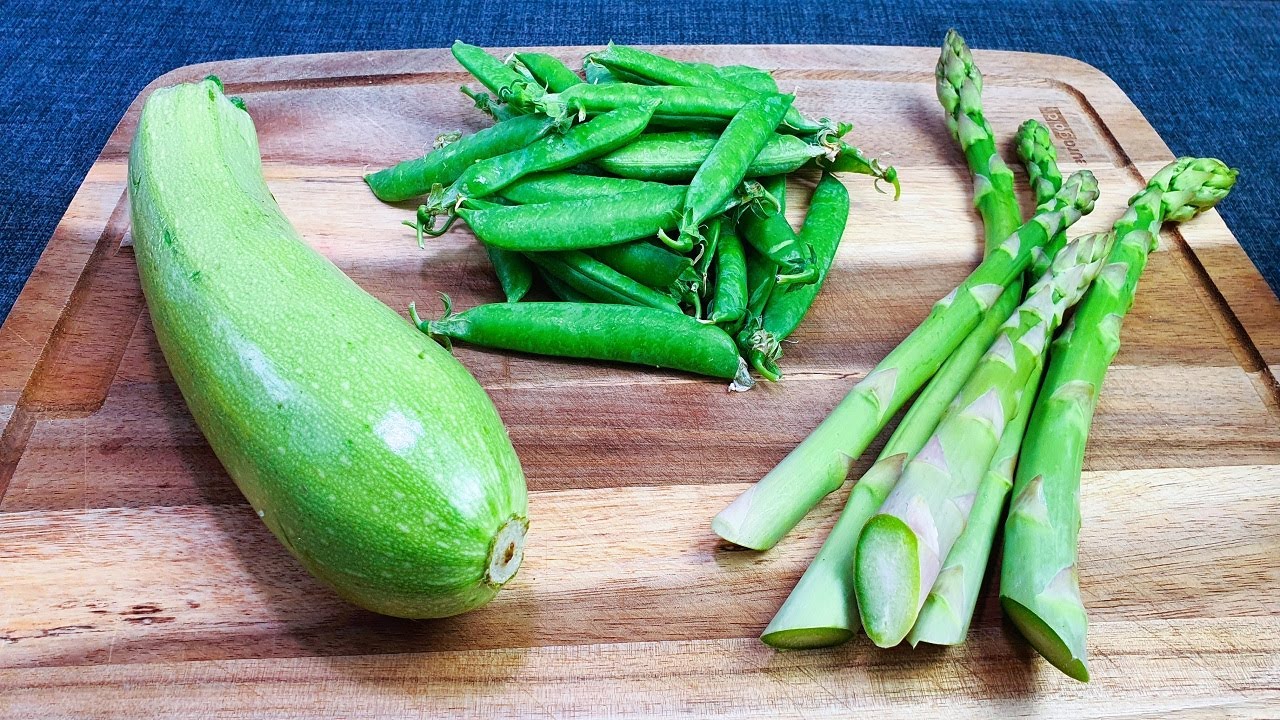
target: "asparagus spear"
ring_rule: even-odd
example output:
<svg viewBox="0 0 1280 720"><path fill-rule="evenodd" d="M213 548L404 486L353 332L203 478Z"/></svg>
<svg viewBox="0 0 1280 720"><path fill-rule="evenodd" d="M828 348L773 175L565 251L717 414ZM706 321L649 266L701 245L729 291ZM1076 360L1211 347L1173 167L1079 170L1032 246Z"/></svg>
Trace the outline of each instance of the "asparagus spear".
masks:
<svg viewBox="0 0 1280 720"><path fill-rule="evenodd" d="M952 646L964 642L971 621L997 529L1003 514L1004 504L1013 483L1013 474L1027 421L1040 384L1044 360L1043 355L1023 389L1016 416L1006 427L1001 437L991 464L981 482L968 521L947 558L907 639L913 647L922 642ZM1062 182L1056 159L1056 152L1048 129L1035 120L1028 120L1019 128L1016 138L1018 153L1027 170L1037 202L1044 202L1056 193ZM1040 275L1047 269L1050 257L1045 255L1038 272L1034 262L1031 272ZM1065 233L1059 233L1048 245L1061 247L1065 240Z"/></svg>
<svg viewBox="0 0 1280 720"><path fill-rule="evenodd" d="M838 644L849 639L859 624L853 586L853 562L858 538L866 521L878 510L896 481L903 465L921 449L944 412L1021 299L1022 280L1017 278L931 379L894 431L872 468L856 483L835 526L810 565L760 638L766 644L781 648L811 648ZM975 203L984 223L988 254L1022 222L1011 182L990 179L991 172L1002 167L1006 176L1009 170L996 154L996 147L981 108L981 76L958 35L949 33L937 66L938 97L947 113L947 120L975 178ZM956 72L957 59L962 55L967 61L961 60L962 72Z"/></svg>
<svg viewBox="0 0 1280 720"><path fill-rule="evenodd" d="M947 112L946 119L948 128L963 150L974 178L974 203L986 223L1000 222L1016 222L1020 216L1014 185L1013 173L1000 157L995 146L995 137L983 113L981 101L983 77L973 60L970 50L961 36L953 28L946 35L935 71L937 97ZM1007 232L1012 232L1013 227L1009 226Z"/></svg>
<svg viewBox="0 0 1280 720"><path fill-rule="evenodd" d="M1237 172L1214 158L1181 158L1158 172L1143 191L1131 198L1128 212L1114 225L1115 244L1104 270L1053 348L1042 391L1030 418L1006 525L1000 594L1004 611L1040 654L1069 676L1084 682L1089 678L1086 654L1087 617L1079 592L1077 569L1077 544L1080 521L1079 493L1084 451L1098 395L1106 370L1119 349L1121 323L1132 303L1149 252L1155 248L1161 223L1186 221L1220 201L1233 186Z"/></svg>
<svg viewBox="0 0 1280 720"><path fill-rule="evenodd" d="M1111 233L1084 235L1066 246L1053 259L1050 270L1034 285L965 384L920 452L905 467L899 480L878 513L866 525L859 540L855 563L855 584L863 626L872 641L883 648L898 644L912 628L946 557L966 523L979 484L988 469L1005 426L1015 419L1020 396L1044 349L1067 309L1077 302L1101 268L1111 244Z"/></svg>
<svg viewBox="0 0 1280 720"><path fill-rule="evenodd" d="M1036 215L988 256L955 290L936 303L929 316L845 396L828 417L762 480L745 491L711 521L714 532L730 542L758 550L769 549L823 497L841 486L855 457L859 456L898 409L930 378L996 302L1008 284L1031 263L1032 250L1091 210L1097 195L1096 179L1087 170L1072 174L1052 203L1042 206Z"/></svg>

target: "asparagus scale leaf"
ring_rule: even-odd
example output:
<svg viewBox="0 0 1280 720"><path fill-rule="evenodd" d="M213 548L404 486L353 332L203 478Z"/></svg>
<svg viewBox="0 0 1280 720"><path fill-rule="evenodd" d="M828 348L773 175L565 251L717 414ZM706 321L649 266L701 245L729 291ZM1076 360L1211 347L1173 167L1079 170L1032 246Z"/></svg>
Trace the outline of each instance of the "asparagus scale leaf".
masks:
<svg viewBox="0 0 1280 720"><path fill-rule="evenodd" d="M1217 204L1233 187L1238 172L1215 159L1183 157L1162 169L1129 203L1129 209L1113 228L1117 240L1102 272L1053 347L1042 390L1029 420L1006 523L1000 589L1002 606L1009 617L1040 654L1066 674L1082 682L1089 679L1086 650L1087 617L1079 591L1077 568L1080 519L1079 492L1085 446L1103 377L1119 349L1121 322L1132 304L1149 253L1155 247L1162 222L1182 222Z"/></svg>
<svg viewBox="0 0 1280 720"><path fill-rule="evenodd" d="M770 473L735 499L712 520L713 531L729 542L759 550L769 549L818 502L842 484L854 459L862 453L887 422L935 372L994 305L1008 284L1031 263L1032 251L1092 210L1097 194L1097 180L1086 170L1072 175L1052 202L1040 207L1036 215L1002 243L952 292L935 304L928 317L847 394L826 419Z"/></svg>

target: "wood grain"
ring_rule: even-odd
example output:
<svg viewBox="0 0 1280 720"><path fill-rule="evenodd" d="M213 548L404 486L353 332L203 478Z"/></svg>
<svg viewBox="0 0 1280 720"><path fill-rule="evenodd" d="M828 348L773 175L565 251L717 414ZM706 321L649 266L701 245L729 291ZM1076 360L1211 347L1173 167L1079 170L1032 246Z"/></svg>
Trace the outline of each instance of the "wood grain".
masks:
<svg viewBox="0 0 1280 720"><path fill-rule="evenodd" d="M160 355L144 307L126 231L125 163L143 93L123 118L66 214L0 334L0 717L334 717L834 717L872 712L877 717L1277 717L1280 710L1280 305L1214 212L1163 236L1124 328L1124 346L1107 379L1085 465L1081 570L1095 680L1086 687L1053 672L1002 620L993 588L984 590L970 641L963 648L879 651L862 639L822 652L776 653L754 640L822 542L848 489L832 495L774 551L760 554L723 548L708 528L711 514L774 464L978 261L982 246L964 163L945 131L931 86L935 49L821 46L665 47L675 57L771 67L803 110L854 120L858 145L900 168L905 192L897 204L851 177L854 217L825 289L788 351L783 382L740 395L685 374L538 358L460 347L456 351L498 404L529 477L532 525L525 565L509 588L483 610L439 622L411 622L379 617L345 604L302 571L253 515L194 427ZM376 203L359 180L363 171L421 152L441 132L486 124L454 88L467 79L444 50L264 58L181 68L147 89L215 73L245 99L258 126L270 188L305 239L392 308L447 290L462 307L498 298L499 291L472 236L460 229L417 251L399 223L408 211ZM979 52L991 125L1006 138L1028 116L1057 128L1064 170L1087 166L1101 179L1103 197L1080 231L1106 228L1170 152L1114 84L1095 69L1063 57ZM799 222L810 177L801 177L789 213ZM585 48L551 48L571 63Z"/></svg>

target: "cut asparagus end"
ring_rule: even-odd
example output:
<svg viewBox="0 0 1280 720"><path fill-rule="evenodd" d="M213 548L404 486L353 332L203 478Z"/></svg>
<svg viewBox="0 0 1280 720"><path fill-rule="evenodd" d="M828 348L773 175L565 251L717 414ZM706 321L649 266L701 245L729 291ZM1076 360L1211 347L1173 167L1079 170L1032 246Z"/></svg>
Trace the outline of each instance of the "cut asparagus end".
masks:
<svg viewBox="0 0 1280 720"><path fill-rule="evenodd" d="M902 519L889 515L878 515L867 522L858 544L856 562L855 583L858 606L864 630L877 646L887 648L899 644L907 635L914 624L921 606L921 576L919 560L919 540L913 530Z"/></svg>
<svg viewBox="0 0 1280 720"><path fill-rule="evenodd" d="M1069 646L1056 631L1042 620L1039 615L1022 604L1008 597L1001 597L1001 603L1005 613L1034 648L1051 664L1067 675L1081 682L1089 682L1089 672L1085 657L1076 657Z"/></svg>
<svg viewBox="0 0 1280 720"><path fill-rule="evenodd" d="M825 544L761 636L761 641L770 646L782 649L799 649L827 647L843 643L853 636L856 625L856 609L851 589L852 577L852 562L847 553L833 558ZM839 523L832 533L832 539L844 534ZM841 521L845 521L846 515L842 514Z"/></svg>
<svg viewBox="0 0 1280 720"><path fill-rule="evenodd" d="M837 627L810 627L804 628L780 630L771 632L767 629L760 637L762 642L776 649L815 649L836 646L844 643L853 637L853 632L847 628Z"/></svg>

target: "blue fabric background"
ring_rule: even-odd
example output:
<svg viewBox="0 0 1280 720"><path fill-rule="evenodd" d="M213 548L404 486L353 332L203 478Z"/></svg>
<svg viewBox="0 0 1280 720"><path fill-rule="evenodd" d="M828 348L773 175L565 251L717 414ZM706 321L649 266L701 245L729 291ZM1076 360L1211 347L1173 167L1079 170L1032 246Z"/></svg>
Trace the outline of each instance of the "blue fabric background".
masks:
<svg viewBox="0 0 1280 720"><path fill-rule="evenodd" d="M0 0L0 97L5 98L0 153L0 319L6 314L85 173L132 98L149 80L173 68L195 62L253 56L414 47L444 47L457 37L479 45L601 44L610 38L627 43L832 43L937 46L948 26L958 28L973 47L1063 54L1081 59L1107 72L1136 103L1176 154L1213 154L1242 169L1241 182L1220 212L1274 289L1280 289L1280 215L1273 204L1280 195L1280 101L1280 2L1038 2L1030 0L884 0L754 3L738 0L652 4L623 0L542 0L538 2L448 2L385 0L361 3L243 1L168 3L147 1L31 3Z"/></svg>

